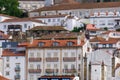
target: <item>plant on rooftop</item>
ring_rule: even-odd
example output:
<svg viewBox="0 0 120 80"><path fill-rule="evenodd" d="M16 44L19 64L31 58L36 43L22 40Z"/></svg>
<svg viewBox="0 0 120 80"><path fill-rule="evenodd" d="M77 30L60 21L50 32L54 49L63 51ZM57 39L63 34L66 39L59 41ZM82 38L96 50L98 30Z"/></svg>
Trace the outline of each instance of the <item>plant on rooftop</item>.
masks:
<svg viewBox="0 0 120 80"><path fill-rule="evenodd" d="M104 30L108 30L108 28L106 27L104 27Z"/></svg>
<svg viewBox="0 0 120 80"><path fill-rule="evenodd" d="M18 0L0 0L0 14L6 14L12 16L21 17L22 13L22 9L21 11L18 7L19 5Z"/></svg>

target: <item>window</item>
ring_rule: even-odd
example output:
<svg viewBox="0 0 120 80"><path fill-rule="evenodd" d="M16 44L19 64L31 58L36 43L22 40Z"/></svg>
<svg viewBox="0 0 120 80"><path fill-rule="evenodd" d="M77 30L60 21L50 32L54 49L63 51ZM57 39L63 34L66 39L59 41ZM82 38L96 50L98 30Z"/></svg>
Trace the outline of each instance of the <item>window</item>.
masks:
<svg viewBox="0 0 120 80"><path fill-rule="evenodd" d="M39 42L39 47L43 47L44 46L44 42Z"/></svg>
<svg viewBox="0 0 120 80"><path fill-rule="evenodd" d="M108 25L114 25L114 20L108 20Z"/></svg>
<svg viewBox="0 0 120 80"><path fill-rule="evenodd" d="M72 57L75 57L75 53L73 51L71 54Z"/></svg>
<svg viewBox="0 0 120 80"><path fill-rule="evenodd" d="M37 67L37 69L40 69L40 64L38 64Z"/></svg>
<svg viewBox="0 0 120 80"><path fill-rule="evenodd" d="M4 29L6 29L6 25L4 25Z"/></svg>
<svg viewBox="0 0 120 80"><path fill-rule="evenodd" d="M47 57L51 57L51 53L47 53Z"/></svg>
<svg viewBox="0 0 120 80"><path fill-rule="evenodd" d="M68 57L68 53L67 52L63 54L65 55L63 56Z"/></svg>
<svg viewBox="0 0 120 80"><path fill-rule="evenodd" d="M106 47L106 44L103 44L103 47Z"/></svg>
<svg viewBox="0 0 120 80"><path fill-rule="evenodd" d="M30 69L34 69L34 65L32 64L30 64Z"/></svg>
<svg viewBox="0 0 120 80"><path fill-rule="evenodd" d="M24 24L24 28L27 28L27 24Z"/></svg>
<svg viewBox="0 0 120 80"><path fill-rule="evenodd" d="M32 75L30 75L30 80L34 80L34 76Z"/></svg>
<svg viewBox="0 0 120 80"><path fill-rule="evenodd" d="M64 69L68 69L68 65L66 63L64 66Z"/></svg>
<svg viewBox="0 0 120 80"><path fill-rule="evenodd" d="M106 21L105 20L101 20L100 22L99 20L99 25L103 25L101 26L105 25Z"/></svg>
<svg viewBox="0 0 120 80"><path fill-rule="evenodd" d="M53 42L53 46L58 46L60 44L57 42Z"/></svg>
<svg viewBox="0 0 120 80"><path fill-rule="evenodd" d="M6 76L9 76L9 71L6 71Z"/></svg>
<svg viewBox="0 0 120 80"><path fill-rule="evenodd" d="M47 69L50 69L51 65L49 64L47 64Z"/></svg>
<svg viewBox="0 0 120 80"><path fill-rule="evenodd" d="M41 53L37 52L37 57L41 57Z"/></svg>
<svg viewBox="0 0 120 80"><path fill-rule="evenodd" d="M17 59L18 59L17 55L16 58Z"/></svg>
<svg viewBox="0 0 120 80"><path fill-rule="evenodd" d="M113 44L109 44L109 47L113 47Z"/></svg>
<svg viewBox="0 0 120 80"><path fill-rule="evenodd" d="M53 19L53 23L54 22L57 20Z"/></svg>
<svg viewBox="0 0 120 80"><path fill-rule="evenodd" d="M58 55L58 53L56 52L54 52L54 57L57 57Z"/></svg>
<svg viewBox="0 0 120 80"><path fill-rule="evenodd" d="M57 19L58 22L60 22L60 19Z"/></svg>
<svg viewBox="0 0 120 80"><path fill-rule="evenodd" d="M54 64L54 68L56 69L57 68L57 64Z"/></svg>
<svg viewBox="0 0 120 80"><path fill-rule="evenodd" d="M71 64L71 69L75 69L75 65L73 64Z"/></svg>
<svg viewBox="0 0 120 80"><path fill-rule="evenodd" d="M67 46L72 46L73 44L73 42L67 42Z"/></svg>
<svg viewBox="0 0 120 80"><path fill-rule="evenodd" d="M6 64L6 67L9 67L9 64Z"/></svg>
<svg viewBox="0 0 120 80"><path fill-rule="evenodd" d="M33 57L34 57L34 53L31 52L30 54L30 58Z"/></svg>
<svg viewBox="0 0 120 80"><path fill-rule="evenodd" d="M48 22L51 22L51 19L48 19Z"/></svg>
<svg viewBox="0 0 120 80"><path fill-rule="evenodd" d="M8 62L9 61L9 57L6 57L6 61Z"/></svg>

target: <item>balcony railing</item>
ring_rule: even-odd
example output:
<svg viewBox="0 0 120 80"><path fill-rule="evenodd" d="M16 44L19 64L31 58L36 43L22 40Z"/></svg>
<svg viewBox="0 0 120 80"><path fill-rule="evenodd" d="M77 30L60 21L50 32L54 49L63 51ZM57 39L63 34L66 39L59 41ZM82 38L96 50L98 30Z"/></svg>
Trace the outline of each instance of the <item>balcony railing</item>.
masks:
<svg viewBox="0 0 120 80"><path fill-rule="evenodd" d="M20 75L15 75L15 80L20 79Z"/></svg>
<svg viewBox="0 0 120 80"><path fill-rule="evenodd" d="M15 71L20 71L20 67L15 67Z"/></svg>
<svg viewBox="0 0 120 80"><path fill-rule="evenodd" d="M40 58L29 58L29 62L41 62L42 59Z"/></svg>
<svg viewBox="0 0 120 80"><path fill-rule="evenodd" d="M72 62L76 61L76 58L74 57L64 57L63 60L65 62Z"/></svg>
<svg viewBox="0 0 120 80"><path fill-rule="evenodd" d="M46 58L46 62L58 62L59 59L56 57L52 58Z"/></svg>
<svg viewBox="0 0 120 80"><path fill-rule="evenodd" d="M58 69L46 69L46 73L58 73Z"/></svg>
<svg viewBox="0 0 120 80"><path fill-rule="evenodd" d="M63 72L66 73L76 73L76 69L63 69Z"/></svg>
<svg viewBox="0 0 120 80"><path fill-rule="evenodd" d="M29 73L41 73L41 69L29 69Z"/></svg>

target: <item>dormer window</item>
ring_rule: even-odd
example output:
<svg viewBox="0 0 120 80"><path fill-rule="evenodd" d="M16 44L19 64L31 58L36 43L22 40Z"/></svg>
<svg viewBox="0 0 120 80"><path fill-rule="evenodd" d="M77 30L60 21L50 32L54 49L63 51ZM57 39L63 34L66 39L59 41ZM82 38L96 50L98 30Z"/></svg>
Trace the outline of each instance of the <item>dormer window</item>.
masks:
<svg viewBox="0 0 120 80"><path fill-rule="evenodd" d="M41 47L43 47L45 43L43 42L39 42L38 46Z"/></svg>
<svg viewBox="0 0 120 80"><path fill-rule="evenodd" d="M109 47L113 47L113 44L109 44Z"/></svg>
<svg viewBox="0 0 120 80"><path fill-rule="evenodd" d="M57 42L53 42L53 46L58 46L60 44Z"/></svg>
<svg viewBox="0 0 120 80"><path fill-rule="evenodd" d="M67 42L67 46L72 46L73 44L73 42Z"/></svg>
<svg viewBox="0 0 120 80"><path fill-rule="evenodd" d="M107 47L106 46L106 44L103 44L103 48Z"/></svg>

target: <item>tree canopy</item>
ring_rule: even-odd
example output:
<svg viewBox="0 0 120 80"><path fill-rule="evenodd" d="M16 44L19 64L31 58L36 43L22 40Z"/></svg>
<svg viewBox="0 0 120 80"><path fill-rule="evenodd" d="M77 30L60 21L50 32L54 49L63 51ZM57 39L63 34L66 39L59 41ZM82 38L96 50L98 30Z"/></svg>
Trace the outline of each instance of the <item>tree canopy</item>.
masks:
<svg viewBox="0 0 120 80"><path fill-rule="evenodd" d="M22 11L18 8L19 4L18 0L0 0L0 14L6 14L12 16L21 17L22 13Z"/></svg>

